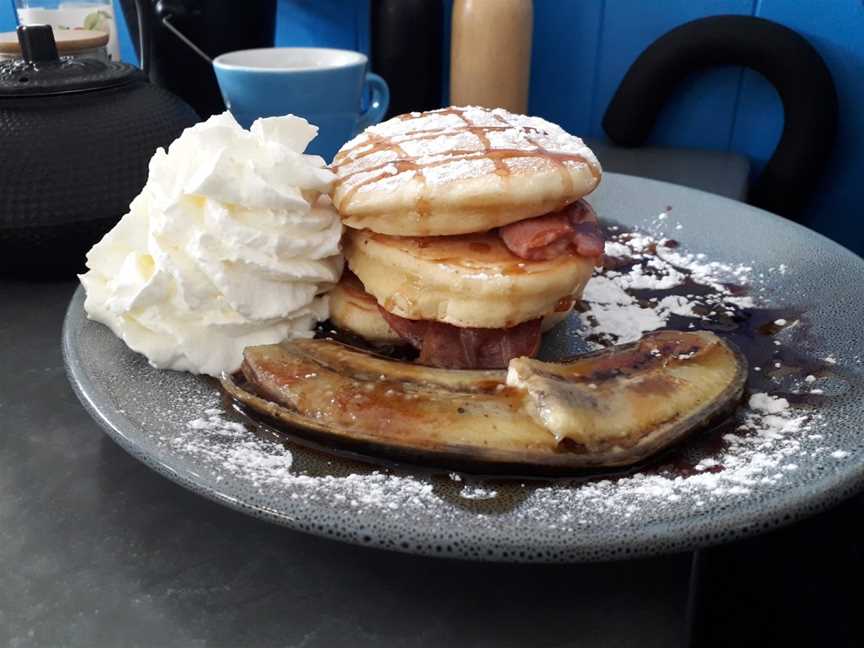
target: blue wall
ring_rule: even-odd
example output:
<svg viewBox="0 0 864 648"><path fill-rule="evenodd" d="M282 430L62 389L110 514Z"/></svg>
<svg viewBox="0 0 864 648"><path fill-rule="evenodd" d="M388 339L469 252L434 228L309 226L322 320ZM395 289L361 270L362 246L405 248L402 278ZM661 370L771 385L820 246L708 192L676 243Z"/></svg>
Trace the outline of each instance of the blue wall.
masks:
<svg viewBox="0 0 864 648"><path fill-rule="evenodd" d="M761 16L781 23L805 35L828 62L839 90L841 120L836 152L806 219L808 225L864 254L864 225L858 222L859 203L864 199L864 108L864 29L864 4L859 0L664 0L649 3L642 0L535 0L535 25L530 112L546 117L578 134L603 137L600 125L605 108L629 65L647 45L674 26L702 16L731 13ZM651 144L737 151L750 156L757 173L776 145L782 128L782 108L774 90L757 73L731 68L708 72L683 84L661 116L651 138ZM369 51L369 0L280 0L276 42L281 45L322 45ZM14 23L9 2L0 1L0 31L11 29ZM119 22L123 60L135 60L125 25ZM449 19L451 0L445 0Z"/></svg>
<svg viewBox="0 0 864 648"><path fill-rule="evenodd" d="M840 130L833 158L807 214L806 224L864 254L864 224L858 222L859 205L864 199L864 72L864 4L859 0L669 0L651 3L638 0L535 0L535 32L530 111L558 122L577 133L599 137L603 135L600 123L607 104L630 64L647 45L674 26L702 16L731 13L760 16L783 24L806 36L827 62L838 89L840 105ZM660 117L650 140L653 144L737 151L750 156L757 174L771 154L782 131L783 113L779 99L772 87L757 73L730 68L706 73L685 83Z"/></svg>

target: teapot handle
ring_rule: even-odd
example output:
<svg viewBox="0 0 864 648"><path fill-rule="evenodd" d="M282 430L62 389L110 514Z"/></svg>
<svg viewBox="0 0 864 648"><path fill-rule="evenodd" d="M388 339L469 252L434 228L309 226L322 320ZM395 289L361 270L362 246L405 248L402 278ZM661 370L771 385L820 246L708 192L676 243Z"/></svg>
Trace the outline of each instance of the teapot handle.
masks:
<svg viewBox="0 0 864 648"><path fill-rule="evenodd" d="M149 77L151 65L152 47L152 37L154 26L154 21L158 20L164 27L196 53L210 64L213 60L178 29L171 21L176 14L184 15L193 9L182 3L165 0L135 0L136 11L139 30L139 49L141 68L144 73Z"/></svg>
<svg viewBox="0 0 864 648"><path fill-rule="evenodd" d="M184 34L177 27L171 23L171 20L174 16L170 13L163 16L161 19L162 24L176 37L200 57L210 65L212 65L212 59L191 40Z"/></svg>

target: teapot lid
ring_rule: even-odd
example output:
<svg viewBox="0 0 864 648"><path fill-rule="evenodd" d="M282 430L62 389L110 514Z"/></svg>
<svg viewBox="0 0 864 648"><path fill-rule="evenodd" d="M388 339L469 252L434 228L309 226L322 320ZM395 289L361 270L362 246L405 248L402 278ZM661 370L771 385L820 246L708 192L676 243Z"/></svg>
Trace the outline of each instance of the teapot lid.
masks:
<svg viewBox="0 0 864 648"><path fill-rule="evenodd" d="M134 66L116 62L107 63L97 59L59 57L51 26L45 25L20 25L17 30L23 58L0 61L0 97L44 95L88 91L122 84L134 78L143 78L143 74Z"/></svg>

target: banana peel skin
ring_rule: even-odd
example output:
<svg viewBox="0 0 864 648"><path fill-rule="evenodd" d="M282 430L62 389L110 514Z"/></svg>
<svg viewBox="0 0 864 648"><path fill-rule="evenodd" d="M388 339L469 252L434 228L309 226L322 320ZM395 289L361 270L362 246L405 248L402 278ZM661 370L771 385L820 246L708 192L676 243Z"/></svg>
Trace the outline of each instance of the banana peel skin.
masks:
<svg viewBox="0 0 864 648"><path fill-rule="evenodd" d="M446 370L393 360L330 340L301 340L246 348L240 372L222 377L223 389L247 411L320 446L395 460L488 474L564 475L588 469L621 467L641 462L731 412L742 397L747 375L747 360L733 344L709 332L655 331L637 341L554 363L524 358L512 359L507 370Z"/></svg>

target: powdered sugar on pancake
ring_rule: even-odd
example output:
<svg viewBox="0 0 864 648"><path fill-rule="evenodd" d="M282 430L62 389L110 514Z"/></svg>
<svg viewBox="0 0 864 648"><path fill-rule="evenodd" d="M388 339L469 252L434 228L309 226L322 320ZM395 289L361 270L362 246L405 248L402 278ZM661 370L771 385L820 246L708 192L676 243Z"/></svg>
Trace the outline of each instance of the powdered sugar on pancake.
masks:
<svg viewBox="0 0 864 648"><path fill-rule="evenodd" d="M495 172L496 165L490 161L490 155L507 152L507 159L501 161L512 173L546 170L560 164L570 165L587 164L599 174L600 165L593 153L580 138L566 132L559 126L541 118L513 114L500 108L492 110L478 107L452 107L433 111L402 115L371 127L344 145L335 158L333 168L337 175L337 190L363 192L392 189L392 176L401 176L400 182L407 182L421 173L429 185L441 184ZM403 173L399 167L410 168L410 173Z"/></svg>

